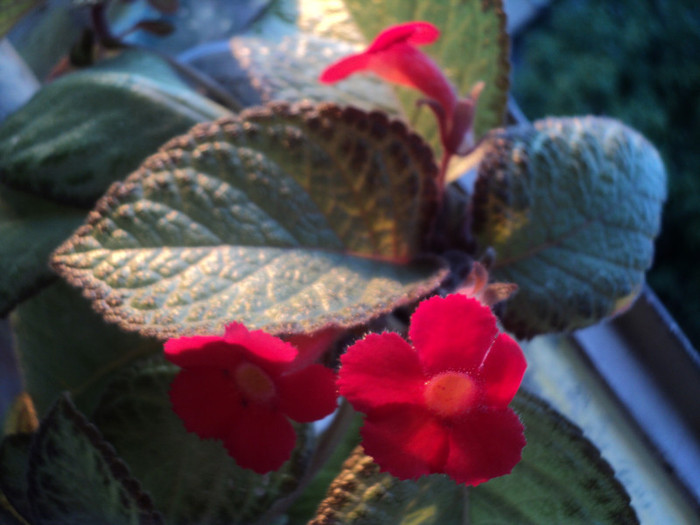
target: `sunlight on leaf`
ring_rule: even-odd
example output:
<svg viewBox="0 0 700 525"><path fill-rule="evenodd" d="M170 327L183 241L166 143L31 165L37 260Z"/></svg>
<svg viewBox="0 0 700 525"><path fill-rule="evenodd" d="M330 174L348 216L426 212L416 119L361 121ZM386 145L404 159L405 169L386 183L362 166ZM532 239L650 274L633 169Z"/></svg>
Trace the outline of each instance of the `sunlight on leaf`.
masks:
<svg viewBox="0 0 700 525"><path fill-rule="evenodd" d="M280 104L246 111L241 116L195 127L189 134L173 140L122 184L114 185L97 206L86 224L53 255L56 270L91 298L95 307L108 319L128 329L162 338L185 333L218 333L232 320L271 332L311 332L331 324L354 326L425 295L440 284L445 272L435 261L407 265L420 251L435 207L435 165L429 148L400 123L389 121L384 115L330 105L293 107Z"/></svg>

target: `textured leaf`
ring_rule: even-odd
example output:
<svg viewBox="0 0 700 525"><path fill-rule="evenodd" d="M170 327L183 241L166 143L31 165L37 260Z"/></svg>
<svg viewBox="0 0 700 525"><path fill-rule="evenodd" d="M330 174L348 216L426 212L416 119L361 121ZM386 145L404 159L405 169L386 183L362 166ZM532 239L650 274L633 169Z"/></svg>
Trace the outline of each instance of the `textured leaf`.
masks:
<svg viewBox="0 0 700 525"><path fill-rule="evenodd" d="M402 0L387 0L380 2L367 2L363 0L344 0L365 37L370 40L388 25L417 20L429 21L441 29L441 37L435 44L425 48L453 82L462 96L466 95L474 84L480 81L485 82L485 88L479 100L475 124L476 137L481 137L488 131L503 124L509 86L509 39L505 29L505 16L501 0L420 0L409 2ZM403 106L414 127L435 146L438 142L438 134L434 116L427 108L417 109L414 104L422 95L412 90L405 90L400 93Z"/></svg>
<svg viewBox="0 0 700 525"><path fill-rule="evenodd" d="M281 104L244 112L241 116L199 126L186 135L170 142L122 184L115 185L99 203L86 224L53 255L55 269L85 293L104 316L126 328L162 338L183 333L218 333L232 319L273 333L314 331L332 323L342 326L356 325L425 295L437 286L445 274L435 261L406 265L419 251L435 207L435 166L430 150L417 136L408 133L402 124L388 121L384 115L330 105L293 107Z"/></svg>
<svg viewBox="0 0 700 525"><path fill-rule="evenodd" d="M27 494L28 489L27 480L27 473L29 457L29 451L33 435L25 433L6 435L0 444L0 495L5 497L13 512L27 521L30 517L30 509Z"/></svg>
<svg viewBox="0 0 700 525"><path fill-rule="evenodd" d="M100 394L111 377L122 367L139 358L162 352L162 345L158 342L123 332L113 325L108 324L90 308L89 303L81 297L78 291L62 282L57 282L23 303L16 309L11 318L18 356L26 389L33 399L39 416L43 415L60 393L67 390L72 394L78 407L88 414L92 411Z"/></svg>
<svg viewBox="0 0 700 525"><path fill-rule="evenodd" d="M638 523L628 495L594 445L586 439L578 428L537 398L520 392L512 405L525 425L527 441L522 460L510 474L469 489L468 506L469 523L493 525L559 523L570 525ZM327 498L320 506L313 525L351 524L362 525L393 523L455 525L465 523L465 489L441 474L423 477L416 481L400 481L386 473L381 473L377 465L358 448L346 463L343 470L330 487Z"/></svg>
<svg viewBox="0 0 700 525"><path fill-rule="evenodd" d="M0 317L4 317L19 301L55 277L48 267L48 259L51 252L75 230L85 218L86 211L52 202L25 192L15 191L0 184L0 262Z"/></svg>
<svg viewBox="0 0 700 525"><path fill-rule="evenodd" d="M517 282L520 291L507 303L505 326L521 338L546 332L576 329L596 322L629 306L642 287L645 271L652 262L653 240L659 229L661 208L666 195L664 166L655 148L635 131L616 121L603 118L587 117L542 120L531 126L510 128L496 132L489 137L475 189L474 202L474 227L482 248L493 247L498 255L492 274L495 280Z"/></svg>
<svg viewBox="0 0 700 525"><path fill-rule="evenodd" d="M39 430L31 445L28 475L28 493L33 517L32 522L38 525L93 525L98 523L146 525L163 523L162 519L154 509L150 498L130 474L127 468L100 434L75 408L67 397L61 397L42 422Z"/></svg>
<svg viewBox="0 0 700 525"><path fill-rule="evenodd" d="M167 140L189 129L193 124L223 116L225 110L187 88L162 60L148 54L134 51L126 53L97 67L64 76L44 87L29 102L0 125L0 180L13 187L69 203L88 205L101 195L114 180L122 178Z"/></svg>
<svg viewBox="0 0 700 525"><path fill-rule="evenodd" d="M202 439L186 431L172 409L168 395L170 383L179 370L159 358L140 368L129 371L111 383L100 403L93 419L153 497L158 508L163 512L168 524L197 525L250 523L268 509L275 500L294 489L298 478L303 472L310 455L309 425L296 425L298 443L292 458L277 471L263 475L238 467L219 441Z"/></svg>
<svg viewBox="0 0 700 525"><path fill-rule="evenodd" d="M2 38L22 16L35 7L45 2L45 0L0 0L0 38Z"/></svg>
<svg viewBox="0 0 700 525"><path fill-rule="evenodd" d="M295 102L304 99L320 102L329 101L345 105L351 105L368 110L382 110L392 114L399 114L398 101L387 83L373 77L362 75L355 75L341 83L330 85L320 83L317 78L328 64L347 55L357 52L358 47L347 42L299 32L281 38L270 39L261 37L245 36L234 37L231 41L231 48L235 57L248 76L252 85L258 93L262 102L277 101Z"/></svg>

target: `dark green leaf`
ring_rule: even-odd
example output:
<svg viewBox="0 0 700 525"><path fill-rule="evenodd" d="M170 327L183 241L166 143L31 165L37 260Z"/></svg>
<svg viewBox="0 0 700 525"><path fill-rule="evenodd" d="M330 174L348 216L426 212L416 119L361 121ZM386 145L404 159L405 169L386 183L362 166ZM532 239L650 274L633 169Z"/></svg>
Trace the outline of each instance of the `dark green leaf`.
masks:
<svg viewBox="0 0 700 525"><path fill-rule="evenodd" d="M114 326L106 323L89 307L89 303L80 296L79 292L62 282L57 282L18 307L11 318L13 325L17 349L26 388L36 405L37 412L42 416L62 391L69 390L80 408L87 413L91 412L110 377L136 359L162 351L162 346L157 342L126 333Z"/></svg>
<svg viewBox="0 0 700 525"><path fill-rule="evenodd" d="M195 123L216 118L226 113L223 109L187 88L161 59L143 52L128 52L95 68L64 76L44 87L29 102L0 125L0 179L10 186L57 200L82 205L91 205L112 182L123 177L138 166L141 161L168 139L187 130Z"/></svg>
<svg viewBox="0 0 700 525"><path fill-rule="evenodd" d="M387 26L399 23L419 20L431 22L441 30L441 38L434 44L425 48L456 86L461 96L465 96L477 82L484 81L486 86L479 101L475 125L476 136L481 137L491 129L503 125L509 85L509 39L505 29L505 16L501 0L421 0L409 2L402 0L391 0L379 2L367 2L363 0L344 0L360 29L369 41ZM434 117L427 108L417 109L414 103L424 95L411 90L401 92L401 98L405 110L415 128L433 144L437 143L437 129Z"/></svg>
<svg viewBox="0 0 700 525"><path fill-rule="evenodd" d="M666 195L666 175L661 159L654 147L637 132L616 121L604 118L586 117L542 120L533 125L496 131L488 139L474 194L474 227L482 248L493 247L497 255L492 275L496 280L516 282L520 291L508 302L504 321L507 328L522 338L541 333L576 329L596 322L629 306L643 286L645 271L652 263L654 237L659 231L661 208Z"/></svg>
<svg viewBox="0 0 700 525"><path fill-rule="evenodd" d="M27 497L27 473L29 458L29 451L32 438L31 434L19 433L5 436L0 444L0 498L4 496L15 513L28 520L30 516L30 509Z"/></svg>
<svg viewBox="0 0 700 525"><path fill-rule="evenodd" d="M38 525L92 525L106 523L113 525L154 525L163 523L162 518L155 510L151 500L99 432L83 415L78 412L67 397L61 397L43 420L30 449L30 459L28 473L28 491L32 514L32 522Z"/></svg>
<svg viewBox="0 0 700 525"><path fill-rule="evenodd" d="M48 267L48 261L50 253L75 230L85 218L86 211L52 202L25 192L12 190L0 184L0 262L0 317L4 317L18 302L55 277Z"/></svg>
<svg viewBox="0 0 700 525"><path fill-rule="evenodd" d="M628 495L614 476L614 472L592 443L586 439L578 428L536 397L521 392L512 404L523 422L528 443L524 450L523 458L510 474L470 489L466 500L465 487L456 484L442 474L423 477L416 481L400 481L386 473L381 473L378 466L358 448L348 460L343 470L330 487L327 497L320 506L313 525L377 525L389 523L404 524L462 525L465 521L465 511L472 525L486 524L493 525L563 523L569 525L608 524L613 525L638 523Z"/></svg>
<svg viewBox="0 0 700 525"><path fill-rule="evenodd" d="M352 327L430 293L445 275L436 261L407 264L420 250L435 211L435 166L430 149L400 123L389 121L384 115L331 105L291 107L281 104L245 111L241 116L199 126L168 144L122 184L114 185L81 229L54 254L53 263L58 272L84 291L102 315L126 328L162 338L184 333L216 333L233 320L271 332L311 332L331 324Z"/></svg>
<svg viewBox="0 0 700 525"><path fill-rule="evenodd" d="M210 524L230 525L253 522L277 499L293 490L309 459L309 425L297 425L298 443L292 458L277 471L263 475L238 467L219 441L202 439L186 431L172 409L168 395L169 385L179 370L162 359L155 359L140 368L129 371L111 383L101 401L93 419L153 497L156 504L171 525Z"/></svg>

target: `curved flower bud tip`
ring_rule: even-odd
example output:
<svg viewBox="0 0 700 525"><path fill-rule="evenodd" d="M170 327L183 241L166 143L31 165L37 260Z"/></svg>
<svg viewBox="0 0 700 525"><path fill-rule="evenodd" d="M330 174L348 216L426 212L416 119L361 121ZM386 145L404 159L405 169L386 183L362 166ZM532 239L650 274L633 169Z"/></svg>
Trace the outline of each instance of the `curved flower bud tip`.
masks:
<svg viewBox="0 0 700 525"><path fill-rule="evenodd" d="M414 47L434 42L439 37L440 31L433 25L426 22L410 22L389 27L380 33L365 51L341 59L324 70L318 79L323 83L333 83L344 79L352 74L359 72L371 72L390 82L418 89L428 97L438 102L447 112L451 112L457 100L454 88L430 57Z"/></svg>
<svg viewBox="0 0 700 525"><path fill-rule="evenodd" d="M249 331L243 324L233 323L226 327L225 336L182 337L165 342L165 357L182 369L172 382L169 394L174 411L181 418L186 429L205 439L218 439L238 464L261 474L280 468L289 458L296 442L296 434L289 420L309 422L321 419L336 410L335 372L319 364L309 364L312 359L305 355L300 361L298 350L291 344L261 331ZM321 338L323 343L331 340L325 332Z"/></svg>
<svg viewBox="0 0 700 525"><path fill-rule="evenodd" d="M432 473L445 473L459 483L475 485L510 472L519 461L525 442L522 425L514 411L508 407L520 386L526 367L524 355L517 343L506 334L498 332L495 318L490 309L473 298L455 294L444 298L436 296L422 302L412 317L409 333L413 347L396 333L370 334L350 347L342 357L338 381L340 393L358 410L367 414L361 431L364 449L382 469L401 479L413 479Z"/></svg>
<svg viewBox="0 0 700 525"><path fill-rule="evenodd" d="M429 56L415 47L432 43L440 36L439 30L430 23L417 21L391 26L380 33L365 51L344 58L332 64L323 71L319 78L321 83L332 83L340 81L357 72L371 72L390 82L420 90L427 98L417 102L428 105L436 116L444 155L439 183L444 183L448 160L453 155L467 155L474 147L473 125L477 101L484 87L484 82L477 83L466 98L458 98L455 88Z"/></svg>

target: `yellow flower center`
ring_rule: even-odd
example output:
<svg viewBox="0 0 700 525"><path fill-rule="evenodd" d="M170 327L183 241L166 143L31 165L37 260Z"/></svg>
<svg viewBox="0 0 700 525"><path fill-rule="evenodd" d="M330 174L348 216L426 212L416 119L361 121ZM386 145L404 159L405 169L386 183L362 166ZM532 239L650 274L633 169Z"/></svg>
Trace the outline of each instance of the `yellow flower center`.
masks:
<svg viewBox="0 0 700 525"><path fill-rule="evenodd" d="M257 365L248 362L244 362L237 367L234 374L234 379L242 394L249 400L259 402L267 402L275 396L275 386L269 375Z"/></svg>
<svg viewBox="0 0 700 525"><path fill-rule="evenodd" d="M467 374L456 372L445 372L435 376L425 383L424 397L427 407L439 415L445 417L451 417L469 411L478 397L479 389L475 381Z"/></svg>

